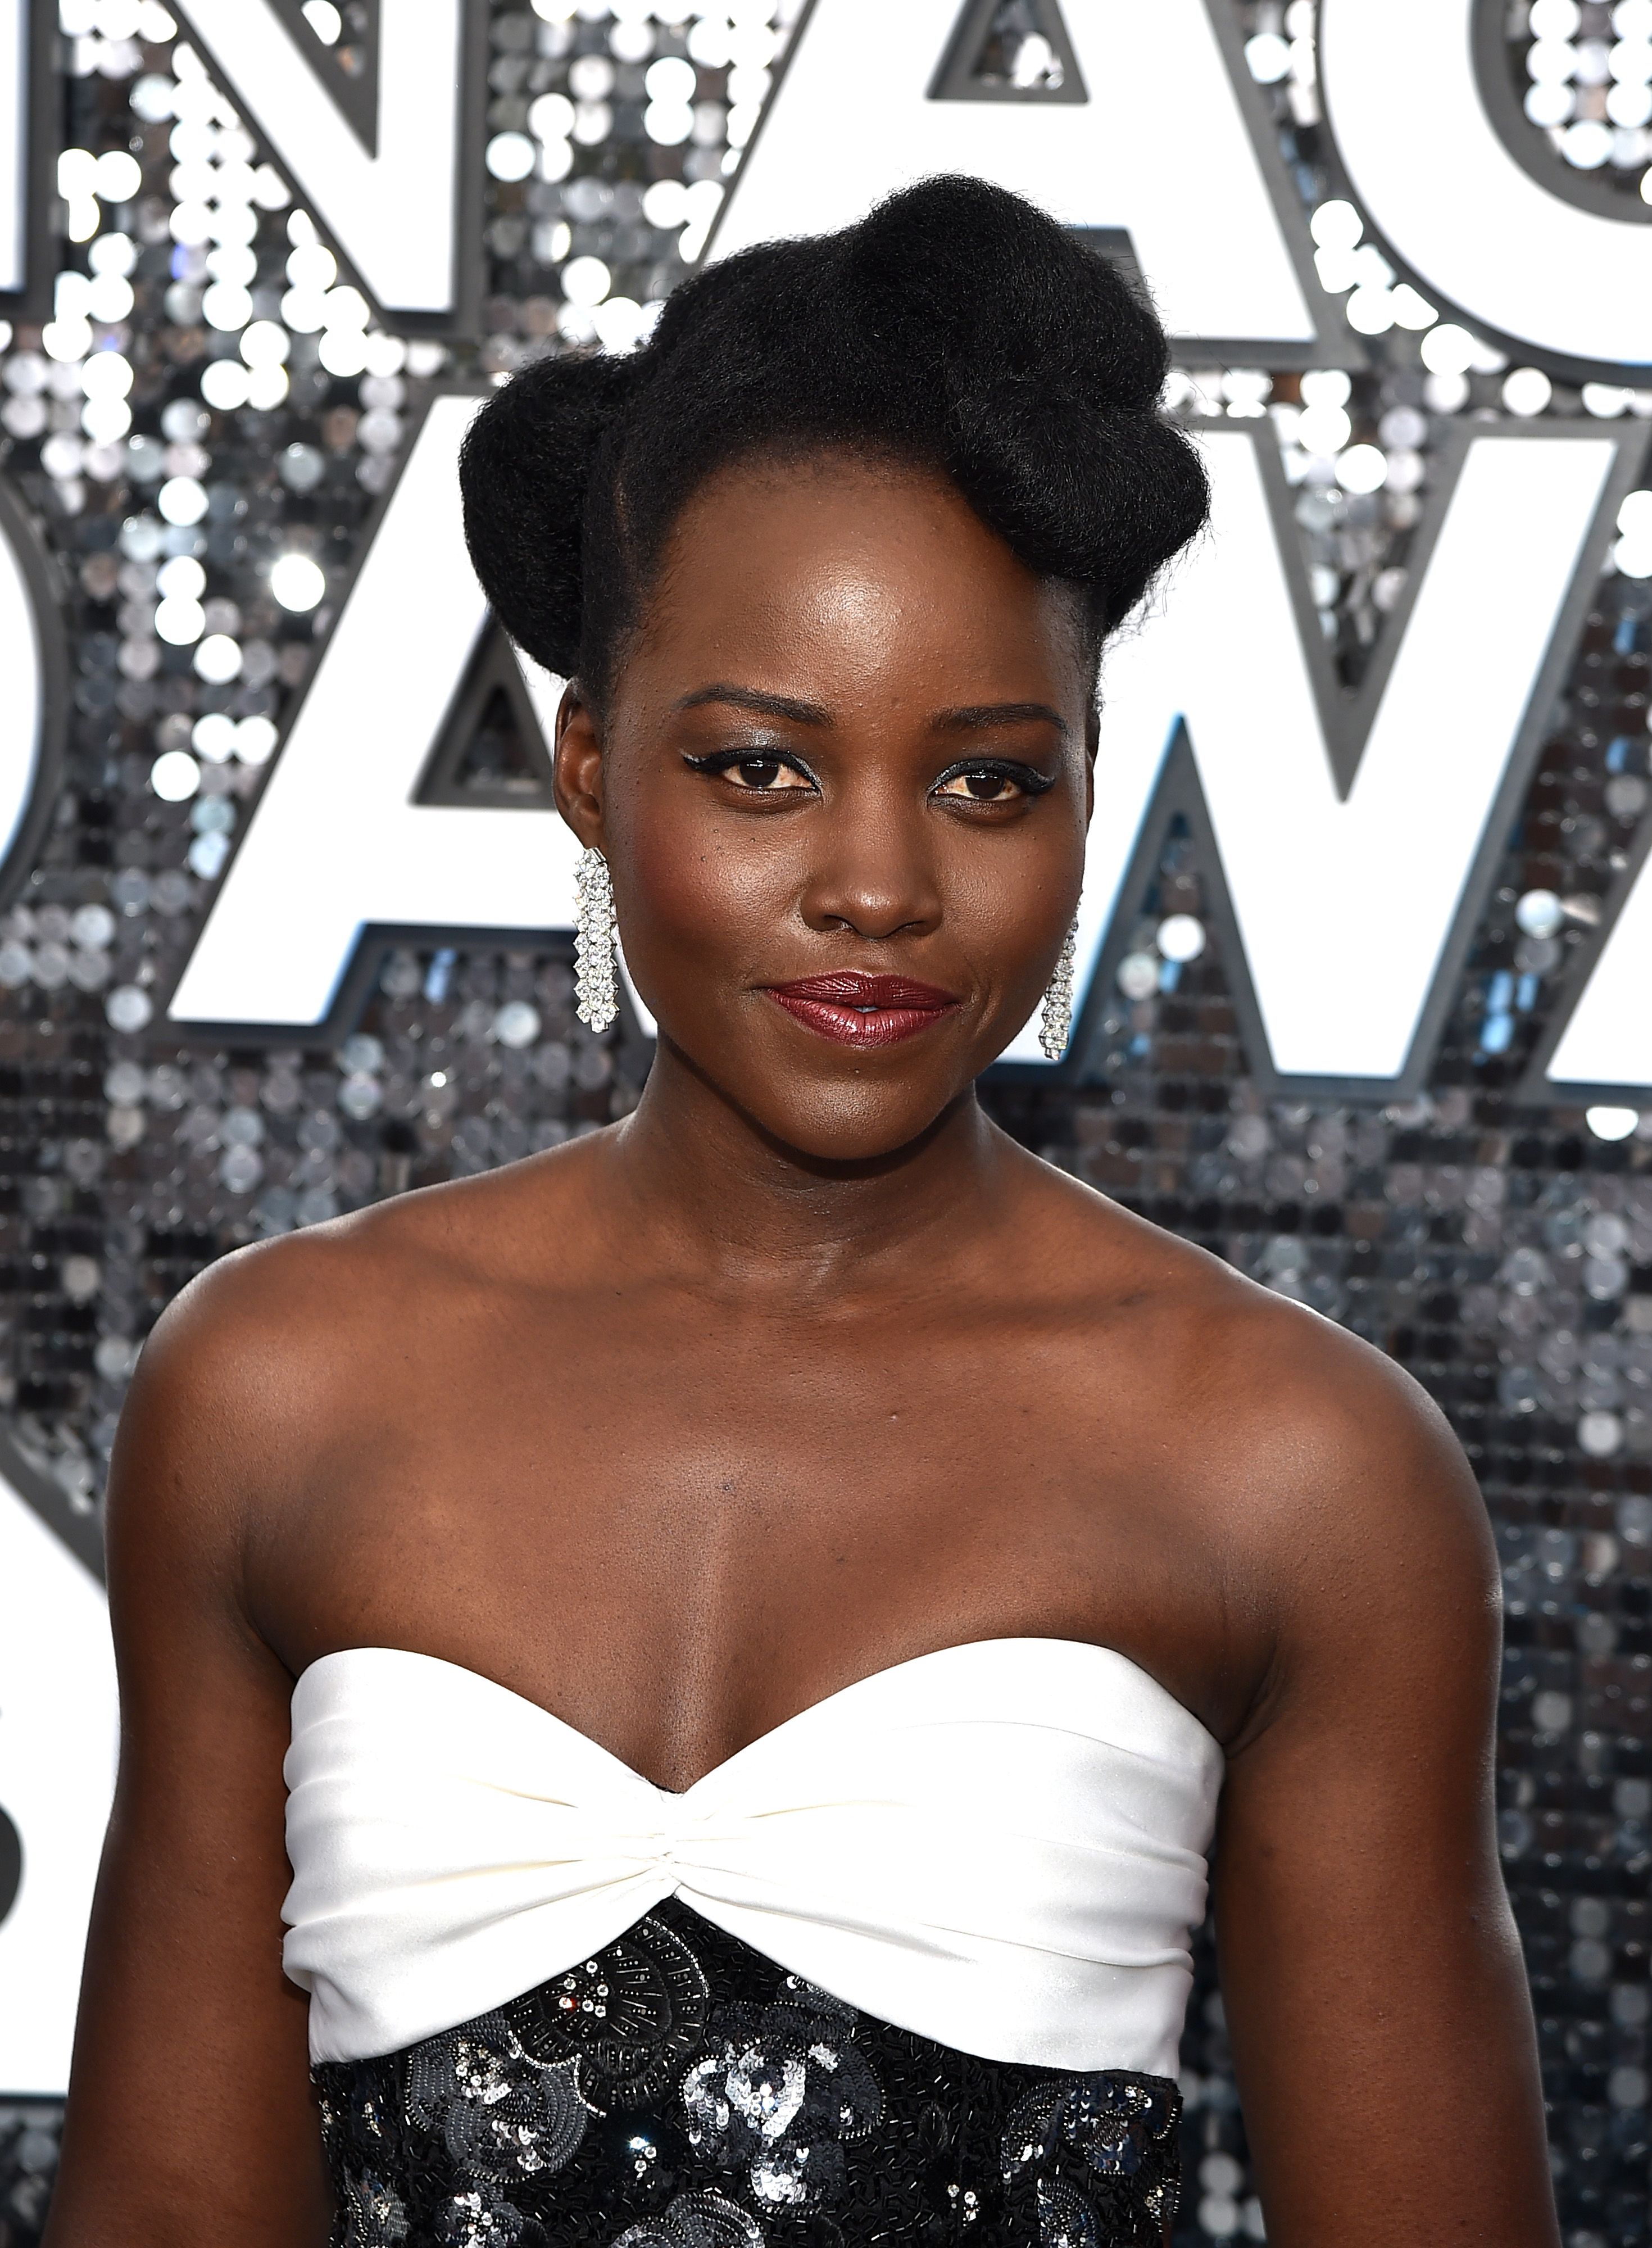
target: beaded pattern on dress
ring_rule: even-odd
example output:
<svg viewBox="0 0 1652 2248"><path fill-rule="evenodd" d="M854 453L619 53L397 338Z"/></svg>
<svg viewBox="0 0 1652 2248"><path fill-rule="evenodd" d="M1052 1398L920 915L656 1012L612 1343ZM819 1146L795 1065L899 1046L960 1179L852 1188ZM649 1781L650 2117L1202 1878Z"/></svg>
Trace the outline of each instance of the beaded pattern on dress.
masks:
<svg viewBox="0 0 1652 2248"><path fill-rule="evenodd" d="M858 2013L669 1900L589 1960L502 2007L396 2054L313 2070L339 2209L332 2248L869 2248L869 2243L978 2244L978 2248L1162 2248L1176 2203L1179 2094L1169 2080L1121 2072L1077 2073L982 2060Z"/></svg>

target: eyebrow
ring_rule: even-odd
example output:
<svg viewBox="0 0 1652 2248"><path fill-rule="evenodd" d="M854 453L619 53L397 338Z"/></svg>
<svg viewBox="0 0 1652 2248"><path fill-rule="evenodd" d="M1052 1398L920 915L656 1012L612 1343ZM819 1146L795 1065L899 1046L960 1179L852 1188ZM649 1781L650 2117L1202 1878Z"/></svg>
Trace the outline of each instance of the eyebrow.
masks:
<svg viewBox="0 0 1652 2248"><path fill-rule="evenodd" d="M1053 726L1065 739L1071 732L1067 722L1054 708L1035 701L960 708L938 713L930 723L935 730L949 732L971 731L998 725L1044 722Z"/></svg>
<svg viewBox="0 0 1652 2248"><path fill-rule="evenodd" d="M807 725L823 727L833 723L832 713L820 706L725 682L716 682L679 698L673 707L682 712L716 702ZM932 730L948 733L969 732L999 725L1042 722L1052 725L1064 739L1072 732L1066 720L1052 707L1036 701L961 707L937 713L930 722Z"/></svg>
<svg viewBox="0 0 1652 2248"><path fill-rule="evenodd" d="M832 723L831 713L821 707L786 696L772 695L725 682L716 682L700 689L679 699L673 707L681 712L713 703L721 703L810 726L826 726Z"/></svg>

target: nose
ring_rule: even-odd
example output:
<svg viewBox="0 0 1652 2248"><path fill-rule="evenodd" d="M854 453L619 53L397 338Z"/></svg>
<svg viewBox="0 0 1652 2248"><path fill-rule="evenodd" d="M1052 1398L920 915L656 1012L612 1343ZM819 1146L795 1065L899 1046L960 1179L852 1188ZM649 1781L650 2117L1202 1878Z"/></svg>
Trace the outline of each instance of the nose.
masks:
<svg viewBox="0 0 1652 2248"><path fill-rule="evenodd" d="M800 907L808 927L822 932L842 930L875 941L927 933L940 924L943 904L932 854L905 807L899 809L857 792L827 819L815 824L813 836L819 852L809 871Z"/></svg>

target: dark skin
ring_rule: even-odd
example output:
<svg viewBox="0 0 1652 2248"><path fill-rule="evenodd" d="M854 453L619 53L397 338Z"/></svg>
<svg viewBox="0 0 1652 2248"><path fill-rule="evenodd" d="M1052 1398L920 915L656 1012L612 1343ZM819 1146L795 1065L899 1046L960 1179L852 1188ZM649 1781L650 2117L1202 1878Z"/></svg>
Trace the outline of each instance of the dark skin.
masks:
<svg viewBox="0 0 1652 2248"><path fill-rule="evenodd" d="M723 471L692 499L601 712L571 694L555 753L563 815L610 860L628 963L663 1031L635 1116L562 1149L228 1258L186 1290L147 1347L117 1446L109 1504L111 1589L124 1696L121 1774L93 1929L52 2248L321 2248L329 2205L306 2071L305 1999L280 1974L284 1751L293 1679L331 1650L388 1645L459 1662L542 1704L671 1790L853 1680L958 1641L1029 1634L1117 1648L1198 1716L1229 1753L1216 1863L1224 1994L1273 2248L1556 2248L1531 2018L1491 1829L1498 1573L1484 1513L1462 1455L1422 1394L1377 1353L1037 1162L984 1119L972 1083L1037 1004L1077 899L1089 800L1091 696L1069 593L1030 573L939 478L832 458ZM837 1045L784 1012L768 986L843 968L917 977L960 1002L922 1034L880 1051Z"/></svg>

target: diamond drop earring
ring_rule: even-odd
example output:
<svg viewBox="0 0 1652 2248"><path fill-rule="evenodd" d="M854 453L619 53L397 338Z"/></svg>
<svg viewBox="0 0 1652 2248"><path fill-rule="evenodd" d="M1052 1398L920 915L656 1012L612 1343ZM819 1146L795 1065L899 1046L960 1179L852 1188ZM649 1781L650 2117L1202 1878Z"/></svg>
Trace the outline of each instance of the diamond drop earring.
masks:
<svg viewBox="0 0 1652 2248"><path fill-rule="evenodd" d="M1052 1061L1059 1060L1066 1049L1071 1030L1076 939L1076 917L1065 938L1055 970L1042 1003L1039 1040L1044 1054Z"/></svg>
<svg viewBox="0 0 1652 2248"><path fill-rule="evenodd" d="M599 1033L607 1029L616 1015L616 929L610 872L601 853L589 847L581 855L576 875L576 1012L579 1020Z"/></svg>

